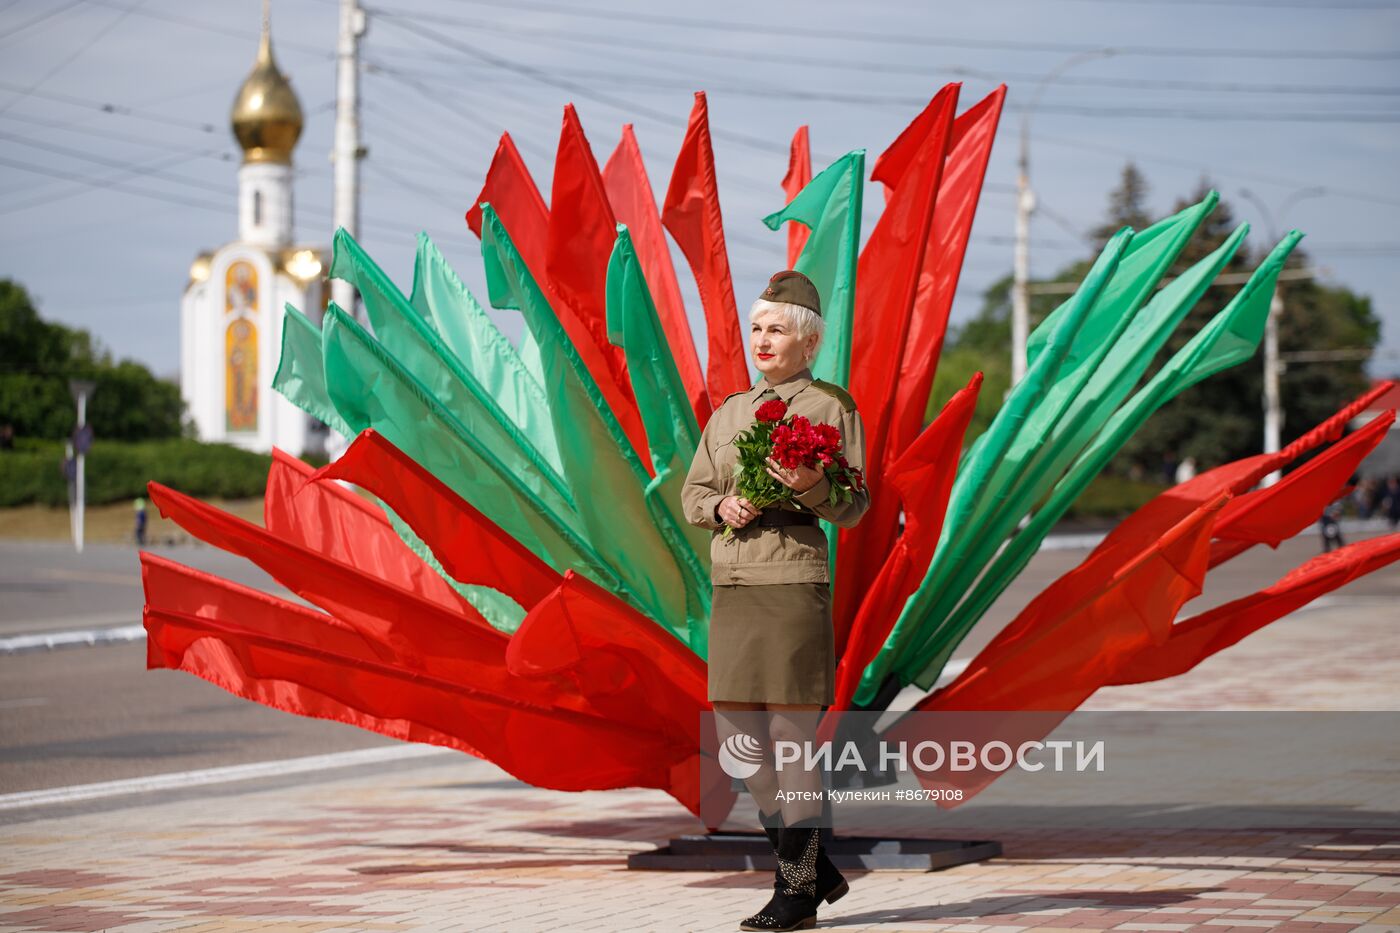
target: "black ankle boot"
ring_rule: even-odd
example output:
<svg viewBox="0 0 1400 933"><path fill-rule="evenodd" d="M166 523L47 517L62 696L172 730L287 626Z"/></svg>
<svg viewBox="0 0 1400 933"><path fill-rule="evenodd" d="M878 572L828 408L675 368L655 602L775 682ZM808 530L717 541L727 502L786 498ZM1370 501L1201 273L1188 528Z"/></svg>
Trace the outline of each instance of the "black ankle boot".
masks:
<svg viewBox="0 0 1400 933"><path fill-rule="evenodd" d="M763 910L741 922L739 929L749 931L788 931L814 928L816 921L816 864L820 838L816 819L783 828L779 832L779 841L776 851L780 884L776 886L773 896Z"/></svg>
<svg viewBox="0 0 1400 933"><path fill-rule="evenodd" d="M819 902L834 903L849 892L849 884L841 873L827 855L824 845L819 836L819 845L816 867L817 873L815 898ZM782 813L780 809L771 816L759 813L760 822L763 826L771 845L776 853L779 842L779 832L783 825ZM775 870L774 891L782 885L781 873Z"/></svg>

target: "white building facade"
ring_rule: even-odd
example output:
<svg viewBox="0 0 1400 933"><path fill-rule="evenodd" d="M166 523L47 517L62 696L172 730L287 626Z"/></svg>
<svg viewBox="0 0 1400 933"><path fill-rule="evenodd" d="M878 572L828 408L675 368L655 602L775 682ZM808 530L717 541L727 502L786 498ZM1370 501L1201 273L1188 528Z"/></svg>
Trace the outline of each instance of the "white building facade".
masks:
<svg viewBox="0 0 1400 933"><path fill-rule="evenodd" d="M302 111L289 83L274 61L266 19L257 60L235 99L232 114L233 131L245 155L238 174L238 240L195 258L181 305L181 392L201 440L228 443L265 453L275 446L293 455L321 452L326 438L320 424L271 389L280 354L283 307L289 303L319 322L326 297L326 249L294 244L292 152L303 125Z"/></svg>

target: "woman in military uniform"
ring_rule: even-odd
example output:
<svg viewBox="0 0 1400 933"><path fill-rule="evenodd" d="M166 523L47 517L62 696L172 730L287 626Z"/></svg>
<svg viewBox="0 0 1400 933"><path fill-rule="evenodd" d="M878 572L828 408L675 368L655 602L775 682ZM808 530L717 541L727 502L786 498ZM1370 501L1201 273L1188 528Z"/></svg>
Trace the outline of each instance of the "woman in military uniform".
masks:
<svg viewBox="0 0 1400 933"><path fill-rule="evenodd" d="M839 386L813 379L810 369L823 333L818 291L809 279L797 271L776 273L750 311L750 349L761 378L752 388L729 395L708 421L681 493L687 521L713 531L711 546L713 595L709 642L709 695L722 739L745 732L767 747L767 764L746 782L779 861L773 898L765 909L741 923L744 930L794 930L814 926L817 902L843 897L849 886L822 850L819 832L820 800L777 800L778 791L822 791L820 774L790 767L776 773L772 763L771 741L811 741L820 710L834 701L835 662L827 541L818 517L845 528L855 525L869 506L868 490L855 490L850 500L829 504L830 482L821 471L803 466L789 470L769 459L768 474L794 491L794 501L759 510L736 492L734 437L752 426L757 408L767 400L782 399L790 414L838 427L849 464L864 471L864 428L851 396ZM726 525L734 530L727 538L721 532Z"/></svg>

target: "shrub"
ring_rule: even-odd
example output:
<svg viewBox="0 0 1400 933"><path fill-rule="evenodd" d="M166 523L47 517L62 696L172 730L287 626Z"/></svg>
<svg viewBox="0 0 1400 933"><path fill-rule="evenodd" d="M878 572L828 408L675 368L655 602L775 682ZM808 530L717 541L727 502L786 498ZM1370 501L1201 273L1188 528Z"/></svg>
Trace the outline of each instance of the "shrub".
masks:
<svg viewBox="0 0 1400 933"><path fill-rule="evenodd" d="M262 496L271 457L228 445L203 443L187 439L168 439L137 442L95 441L85 461L86 501L95 506L145 495L146 482L154 480L196 497L234 499ZM63 506L69 501L62 466L64 447L62 442L18 439L14 450L0 454L0 508L32 504Z"/></svg>

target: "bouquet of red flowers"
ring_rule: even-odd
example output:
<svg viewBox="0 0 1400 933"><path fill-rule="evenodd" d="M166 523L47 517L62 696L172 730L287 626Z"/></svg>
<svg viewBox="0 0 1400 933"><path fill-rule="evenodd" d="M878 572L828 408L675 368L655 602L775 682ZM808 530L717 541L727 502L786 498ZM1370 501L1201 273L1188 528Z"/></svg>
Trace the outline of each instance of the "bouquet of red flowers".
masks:
<svg viewBox="0 0 1400 933"><path fill-rule="evenodd" d="M852 468L843 453L840 431L831 424L813 424L802 415L787 417L787 404L780 400L771 400L760 405L755 414L754 426L736 436L737 461L735 467L736 493L759 509L785 501L795 501L795 492L768 474L766 461L770 458L788 470L804 466L824 472L830 483L829 504L851 500L854 491L865 488L860 468ZM732 528L726 525L723 535L732 535Z"/></svg>

